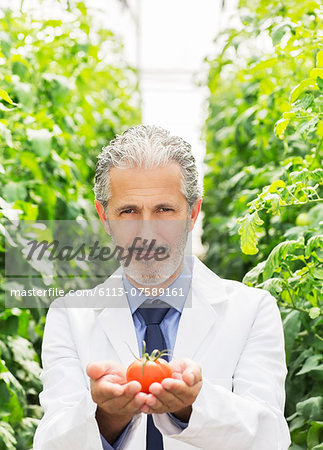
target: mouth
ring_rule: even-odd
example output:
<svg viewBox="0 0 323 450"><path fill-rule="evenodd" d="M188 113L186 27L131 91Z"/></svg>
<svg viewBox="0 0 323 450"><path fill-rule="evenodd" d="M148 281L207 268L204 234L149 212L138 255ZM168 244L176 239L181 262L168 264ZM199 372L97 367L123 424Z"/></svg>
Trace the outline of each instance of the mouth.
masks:
<svg viewBox="0 0 323 450"><path fill-rule="evenodd" d="M155 258L159 260L161 256L165 257L165 255L169 255L170 253L168 249L167 251L165 247L165 251L161 254L160 251L148 251L148 252L142 249L138 249L133 251L133 255L134 257L138 256L139 259L151 259Z"/></svg>
<svg viewBox="0 0 323 450"><path fill-rule="evenodd" d="M135 256L136 255L138 255L142 258L151 258L157 255L157 252L145 252L140 250L138 251L134 251Z"/></svg>

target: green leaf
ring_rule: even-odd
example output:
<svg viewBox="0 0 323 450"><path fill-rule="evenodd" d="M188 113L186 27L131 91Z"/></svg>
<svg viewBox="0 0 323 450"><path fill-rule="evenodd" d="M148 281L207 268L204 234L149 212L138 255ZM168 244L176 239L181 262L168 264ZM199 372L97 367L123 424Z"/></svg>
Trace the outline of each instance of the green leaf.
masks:
<svg viewBox="0 0 323 450"><path fill-rule="evenodd" d="M259 281L259 279L262 274L265 263L265 261L262 261L249 271L244 277L242 281L244 283L251 286L253 285L257 285Z"/></svg>
<svg viewBox="0 0 323 450"><path fill-rule="evenodd" d="M50 91L55 100L61 102L67 100L67 96L71 93L71 89L72 85L71 78L65 77L66 76L50 73L43 74L43 79L47 81Z"/></svg>
<svg viewBox="0 0 323 450"><path fill-rule="evenodd" d="M310 73L310 78L312 78L317 79L315 78L319 77L323 78L323 68L313 68Z"/></svg>
<svg viewBox="0 0 323 450"><path fill-rule="evenodd" d="M311 426L308 433L307 440L308 450L313 450L314 448L318 449L319 447L323 448L322 437L323 439L323 432L322 434L323 428L323 422L313 421L312 420L311 425Z"/></svg>
<svg viewBox="0 0 323 450"><path fill-rule="evenodd" d="M296 310L293 310L287 314L283 321L283 324L285 339L286 363L289 364L293 349L297 345L296 338L297 337L301 327L301 323L300 312Z"/></svg>
<svg viewBox="0 0 323 450"><path fill-rule="evenodd" d="M76 4L76 6L84 17L85 16L87 15L87 9L85 3L82 1L78 1Z"/></svg>
<svg viewBox="0 0 323 450"><path fill-rule="evenodd" d="M321 313L321 311L319 307L312 307L309 312L309 315L311 319L315 319L315 318L319 317L319 316Z"/></svg>
<svg viewBox="0 0 323 450"><path fill-rule="evenodd" d="M300 171L295 171L290 173L290 178L292 182L293 183L300 182L304 182L308 179L309 173L308 169L305 168Z"/></svg>
<svg viewBox="0 0 323 450"><path fill-rule="evenodd" d="M1 89L0 90L0 98L1 98L7 102L12 105L16 105L16 103L14 103L10 97L7 92Z"/></svg>
<svg viewBox="0 0 323 450"><path fill-rule="evenodd" d="M305 141L306 139L309 134L310 133L316 131L316 127L319 119L317 118L319 117L314 117L308 121L302 123L298 130L304 136L302 136Z"/></svg>
<svg viewBox="0 0 323 450"><path fill-rule="evenodd" d="M289 112L284 112L283 114L283 118L286 119L290 119L295 117L296 116L296 112L294 111L287 111Z"/></svg>
<svg viewBox="0 0 323 450"><path fill-rule="evenodd" d="M315 278L323 281L323 268L321 268L317 267L313 269L313 277Z"/></svg>
<svg viewBox="0 0 323 450"><path fill-rule="evenodd" d="M23 215L20 217L25 220L35 221L37 219L38 215L38 209L39 209L37 205L33 203L21 200L17 200L14 204L15 208L17 208L23 212Z"/></svg>
<svg viewBox="0 0 323 450"><path fill-rule="evenodd" d="M291 91L290 97L289 101L291 102L289 103L294 103L305 90L316 89L317 89L317 87L315 79L311 78L306 78L308 79L305 79Z"/></svg>
<svg viewBox="0 0 323 450"><path fill-rule="evenodd" d="M38 164L37 159L34 153L25 151L20 153L20 159L22 166L27 167L35 178L35 179L39 180L43 180L43 176Z"/></svg>
<svg viewBox="0 0 323 450"><path fill-rule="evenodd" d="M320 50L316 55L316 66L319 68L323 68L323 50Z"/></svg>
<svg viewBox="0 0 323 450"><path fill-rule="evenodd" d="M323 443L321 444L315 445L315 447L313 447L309 450L323 450Z"/></svg>
<svg viewBox="0 0 323 450"><path fill-rule="evenodd" d="M311 178L317 183L323 183L323 169L319 168L320 169L315 169L315 170L311 172Z"/></svg>
<svg viewBox="0 0 323 450"><path fill-rule="evenodd" d="M314 95L311 93L305 92L307 93L303 93L300 98L299 97L296 103L295 102L295 107L300 108L304 110L306 110L313 104L314 100Z"/></svg>
<svg viewBox="0 0 323 450"><path fill-rule="evenodd" d="M264 289L268 291L275 297L277 297L279 293L283 291L283 289L285 286L286 282L281 278L269 278L257 286L259 288Z"/></svg>
<svg viewBox="0 0 323 450"><path fill-rule="evenodd" d="M0 372L0 379L4 380L5 383L10 394L10 398L8 404L7 404L9 408L10 412L10 418L11 422L16 423L20 421L24 415L23 406L26 402L25 393L23 387L10 371ZM3 404L2 406L7 406Z"/></svg>
<svg viewBox="0 0 323 450"><path fill-rule="evenodd" d="M276 63L277 65L277 57L272 57L274 58L267 58L252 65L251 64L250 71L251 73L255 73L262 70L268 68L272 68Z"/></svg>
<svg viewBox="0 0 323 450"><path fill-rule="evenodd" d="M285 241L279 244L272 250L267 259L264 269L263 276L265 280L271 278L276 269L279 273L281 269L281 264L287 257L291 255L295 255L296 250L300 248L304 247L304 239L302 236L296 240Z"/></svg>
<svg viewBox="0 0 323 450"><path fill-rule="evenodd" d="M27 129L27 135L28 139L31 143L32 147L36 154L44 158L45 158L49 155L51 148L51 140L52 136L50 132L46 129L35 130L31 129Z"/></svg>
<svg viewBox="0 0 323 450"><path fill-rule="evenodd" d="M316 81L318 86L321 93L323 93L323 75L322 77L318 76Z"/></svg>
<svg viewBox="0 0 323 450"><path fill-rule="evenodd" d="M8 146L12 148L13 147L12 136L10 129L6 127L3 123L0 122L0 135L2 139L3 137L5 141Z"/></svg>
<svg viewBox="0 0 323 450"><path fill-rule="evenodd" d="M312 355L314 356L310 356L305 362L301 370L297 372L296 376L297 375L302 375L318 369L323 369L323 365L321 364L322 360L323 359L321 355Z"/></svg>
<svg viewBox="0 0 323 450"><path fill-rule="evenodd" d="M256 210L253 214L247 214L242 218L238 219L238 223L240 224L239 230L239 234L241 237L241 248L244 253L250 255L256 254L258 251L257 245L258 239L258 234L260 230L260 226L265 222L260 218Z"/></svg>
<svg viewBox="0 0 323 450"><path fill-rule="evenodd" d="M15 108L10 108L6 107L3 103L0 102L0 111L6 111L4 112L11 111Z"/></svg>
<svg viewBox="0 0 323 450"><path fill-rule="evenodd" d="M270 212L274 215L280 215L281 198L278 194L274 193L267 193L263 198L266 202L266 207L268 212Z"/></svg>
<svg viewBox="0 0 323 450"><path fill-rule="evenodd" d="M286 119L282 118L276 122L274 130L275 134L279 139L283 139L284 137L284 133L289 123L289 119Z"/></svg>
<svg viewBox="0 0 323 450"><path fill-rule="evenodd" d="M9 423L3 422L5 421L0 421L0 446L1 450L16 450L16 448L17 442L15 438L15 434L14 430Z"/></svg>
<svg viewBox="0 0 323 450"><path fill-rule="evenodd" d="M23 108L23 109L27 111L31 111L33 109L34 105L34 101L33 90L31 85L27 83L16 83L14 86L14 91L18 98L19 102Z"/></svg>
<svg viewBox="0 0 323 450"><path fill-rule="evenodd" d="M316 129L316 133L319 137L323 138L323 120L320 120L317 125Z"/></svg>
<svg viewBox="0 0 323 450"><path fill-rule="evenodd" d="M22 181L20 182L9 181L4 187L3 190L3 194L7 201L10 202L14 202L17 200L23 200L26 198L27 194L26 188L25 186L25 182Z"/></svg>
<svg viewBox="0 0 323 450"><path fill-rule="evenodd" d="M281 40L286 33L290 28L291 27L287 24L282 24L284 25L278 25L275 27L274 28L271 34L271 35L273 46L275 46L280 43Z"/></svg>
<svg viewBox="0 0 323 450"><path fill-rule="evenodd" d="M33 438L37 427L39 423L39 419L31 417L25 417L19 425L19 433L17 437L18 444L18 448L25 449L27 449L32 448ZM32 412L34 414L35 414L33 410Z"/></svg>
<svg viewBox="0 0 323 450"><path fill-rule="evenodd" d="M12 350L13 354L13 358L20 366L24 368L26 372L29 376L33 376L38 380L40 375L41 370L39 365L36 360L37 356L30 342L27 340L19 336L10 336L8 339L8 347Z"/></svg>
<svg viewBox="0 0 323 450"><path fill-rule="evenodd" d="M270 185L269 192L277 192L277 189L280 188L284 188L286 185L284 181L282 180L277 180L275 181Z"/></svg>
<svg viewBox="0 0 323 450"><path fill-rule="evenodd" d="M0 321L0 334L7 335L9 335L16 334L18 329L18 318L15 316L9 316L9 317Z"/></svg>
<svg viewBox="0 0 323 450"><path fill-rule="evenodd" d="M318 420L318 421L322 418L323 412L323 397L321 396L315 396L300 402L296 404L296 410L300 415L304 416L306 420Z"/></svg>
<svg viewBox="0 0 323 450"><path fill-rule="evenodd" d="M0 403L2 406L8 403L10 399L10 393L4 380L0 379L0 398L1 402ZM0 408L0 411L2 415L2 408Z"/></svg>
<svg viewBox="0 0 323 450"><path fill-rule="evenodd" d="M315 248L316 249L323 249L323 234L319 234L321 235L316 235L311 237L307 243L305 250L305 255L308 259L311 256Z"/></svg>

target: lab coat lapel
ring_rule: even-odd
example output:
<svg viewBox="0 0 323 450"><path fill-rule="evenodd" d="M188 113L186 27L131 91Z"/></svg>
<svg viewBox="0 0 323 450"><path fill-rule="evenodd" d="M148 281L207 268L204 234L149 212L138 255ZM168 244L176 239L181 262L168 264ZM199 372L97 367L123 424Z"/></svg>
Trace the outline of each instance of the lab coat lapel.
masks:
<svg viewBox="0 0 323 450"><path fill-rule="evenodd" d="M216 275L207 268L198 258L194 257L194 263L191 289L184 307L179 324L176 341L173 354L173 358L187 357L193 360L195 354L199 351L209 332L217 324L218 316L214 304L227 300L227 296L221 278Z"/></svg>
<svg viewBox="0 0 323 450"><path fill-rule="evenodd" d="M119 358L125 369L132 362L134 358L131 351L136 355L138 354L138 348L136 334L131 313L123 285L121 268L120 268L109 277L104 284L104 289L108 292L124 293L115 297L107 297L107 304L105 308L97 308L99 322L103 329L106 336Z"/></svg>

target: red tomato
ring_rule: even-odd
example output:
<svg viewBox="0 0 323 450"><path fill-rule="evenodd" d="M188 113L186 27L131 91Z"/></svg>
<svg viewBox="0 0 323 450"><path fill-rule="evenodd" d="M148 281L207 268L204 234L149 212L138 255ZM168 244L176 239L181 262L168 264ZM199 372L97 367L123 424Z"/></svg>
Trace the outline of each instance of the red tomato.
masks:
<svg viewBox="0 0 323 450"><path fill-rule="evenodd" d="M142 387L141 392L149 393L149 388L152 383L156 382L161 383L162 379L169 378L172 376L172 372L171 368L169 364L165 359L159 358L155 360L148 360L144 357L136 360L130 364L127 370L126 375L127 381L138 381Z"/></svg>

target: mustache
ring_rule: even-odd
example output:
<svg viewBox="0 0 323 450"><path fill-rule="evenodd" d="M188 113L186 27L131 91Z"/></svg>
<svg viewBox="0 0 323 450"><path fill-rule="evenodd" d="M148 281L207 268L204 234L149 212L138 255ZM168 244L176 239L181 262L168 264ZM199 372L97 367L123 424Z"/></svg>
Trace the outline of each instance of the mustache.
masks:
<svg viewBox="0 0 323 450"><path fill-rule="evenodd" d="M170 252L171 248L170 244L164 243L157 243L156 239L149 240L138 237L129 244L125 245L125 250L126 250L130 253L134 252L137 253L154 253L159 252L162 250L161 249L165 252L163 253Z"/></svg>
<svg viewBox="0 0 323 450"><path fill-rule="evenodd" d="M151 260L162 261L169 258L171 254L172 247L169 244L159 245L158 246L156 238L149 241L138 236L133 240L131 244L127 243L128 244L121 245L111 236L114 244L117 255L119 262L124 261L123 265L126 266L130 264L133 258L137 261L141 261L143 260L147 261Z"/></svg>
<svg viewBox="0 0 323 450"><path fill-rule="evenodd" d="M166 253L166 251L170 251L170 246L165 244L159 244L153 247L145 246L140 246L133 247L130 245L125 247L126 250L130 252L132 251L135 252L148 253L146 252L152 253L156 253L157 251L158 250L163 249Z"/></svg>

